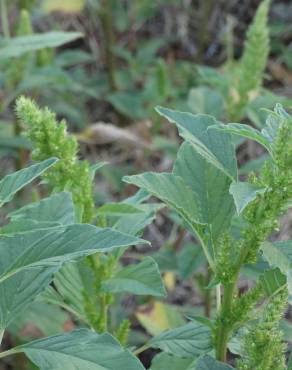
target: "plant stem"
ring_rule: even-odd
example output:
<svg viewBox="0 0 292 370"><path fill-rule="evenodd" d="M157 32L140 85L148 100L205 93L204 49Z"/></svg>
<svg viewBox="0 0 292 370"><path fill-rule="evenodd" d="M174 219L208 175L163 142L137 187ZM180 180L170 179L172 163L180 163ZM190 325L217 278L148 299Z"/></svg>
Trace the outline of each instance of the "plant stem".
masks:
<svg viewBox="0 0 292 370"><path fill-rule="evenodd" d="M1 2L1 10L0 8L1 14L1 20L3 32L5 38L10 38L10 32L9 27L8 14L6 0L0 0Z"/></svg>
<svg viewBox="0 0 292 370"><path fill-rule="evenodd" d="M15 347L14 349L7 350L7 351L0 352L0 358L3 358L8 356L14 354L18 353L18 351Z"/></svg>
<svg viewBox="0 0 292 370"><path fill-rule="evenodd" d="M148 349L150 347L146 344L137 349L133 352L136 356Z"/></svg>
<svg viewBox="0 0 292 370"><path fill-rule="evenodd" d="M207 289L205 290L204 299L204 308L206 318L211 316L212 302L212 296L213 290L211 289ZM209 268L206 277L206 285L208 286L212 278L212 273Z"/></svg>
<svg viewBox="0 0 292 370"><path fill-rule="evenodd" d="M116 76L115 69L116 64L114 50L115 38L112 20L113 16L112 14L111 1L109 0L103 0L100 7L99 16L103 31L104 39L105 60L108 77L108 80L111 91L114 92L117 90Z"/></svg>
<svg viewBox="0 0 292 370"><path fill-rule="evenodd" d="M225 319L228 318L231 312L233 302L234 294L235 289L237 285L237 277L234 282L224 285L224 290L222 303L220 313L220 320L216 335L217 340L216 343L216 356L217 360L225 362L226 360L227 346L230 332L231 328L227 324Z"/></svg>
<svg viewBox="0 0 292 370"><path fill-rule="evenodd" d="M107 294L103 293L100 293L100 309L99 307L100 313L98 323L98 332L102 333L106 331L107 331L108 319L108 311Z"/></svg>
<svg viewBox="0 0 292 370"><path fill-rule="evenodd" d="M0 345L1 345L3 338L5 330L4 329L0 331Z"/></svg>
<svg viewBox="0 0 292 370"><path fill-rule="evenodd" d="M219 312L221 308L221 284L218 284L216 287L216 304L217 312Z"/></svg>
<svg viewBox="0 0 292 370"><path fill-rule="evenodd" d="M209 251L208 247L205 243L203 239L197 234L198 235L196 235L199 241L208 262L210 268L214 273L216 269L214 260Z"/></svg>
<svg viewBox="0 0 292 370"><path fill-rule="evenodd" d="M210 15L214 7L214 3L213 0L203 0L201 3L201 7L200 9L201 13L199 29L198 36L198 45L196 58L196 62L198 63L202 61L204 56L204 51L207 43L210 36L210 33L208 29L209 24L208 20L210 19Z"/></svg>
<svg viewBox="0 0 292 370"><path fill-rule="evenodd" d="M24 149L20 148L19 147L17 157L15 161L15 166L17 170L19 170L25 167L26 163L26 153ZM22 132L22 128L20 123L18 119L15 119L14 122L14 132L15 136L20 136Z"/></svg>

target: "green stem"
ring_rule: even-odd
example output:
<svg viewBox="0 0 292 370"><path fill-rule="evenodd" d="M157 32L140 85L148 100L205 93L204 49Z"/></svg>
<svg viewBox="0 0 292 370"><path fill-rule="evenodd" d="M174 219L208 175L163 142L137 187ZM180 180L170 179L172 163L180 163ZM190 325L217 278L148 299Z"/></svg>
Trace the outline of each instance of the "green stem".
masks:
<svg viewBox="0 0 292 370"><path fill-rule="evenodd" d="M211 289L205 289L204 300L204 308L206 318L211 316L212 302L212 296L213 290ZM209 268L206 277L206 282L205 286L208 286L212 278L212 273Z"/></svg>
<svg viewBox="0 0 292 370"><path fill-rule="evenodd" d="M116 74L116 70L115 72L116 64L114 51L115 39L114 30L112 21L113 15L112 16L111 0L103 0L101 6L99 13L100 21L102 26L104 38L105 61L108 77L109 85L112 92L117 91Z"/></svg>
<svg viewBox="0 0 292 370"><path fill-rule="evenodd" d="M133 352L136 356L148 349L150 347L146 344L137 349Z"/></svg>
<svg viewBox="0 0 292 370"><path fill-rule="evenodd" d="M5 330L4 329L0 331L0 345L1 345L3 338Z"/></svg>
<svg viewBox="0 0 292 370"><path fill-rule="evenodd" d="M208 28L209 23L208 20L210 18L210 14L214 8L214 0L203 0L201 3L201 15L200 19L201 19L199 28L198 39L198 46L196 58L196 62L198 63L202 61L204 55L204 51L209 39L210 35Z"/></svg>
<svg viewBox="0 0 292 370"><path fill-rule="evenodd" d="M216 305L217 311L218 313L221 309L221 284L219 283L216 287Z"/></svg>
<svg viewBox="0 0 292 370"><path fill-rule="evenodd" d="M223 284L224 289L222 302L219 314L219 324L215 335L216 341L216 359L220 361L225 362L226 361L228 340L232 329L228 324L228 318L230 317L233 304L234 300L234 296L237 285L239 279L240 269L245 260L245 259L248 254L248 248L242 248L239 257L236 269L234 275L233 282L227 284Z"/></svg>
<svg viewBox="0 0 292 370"><path fill-rule="evenodd" d="M231 329L233 329L228 326L227 322L230 315L233 303L234 294L237 284L237 278L232 283L224 285L224 291L220 315L220 319L216 335L216 356L217 360L224 362L226 361L227 347L228 342Z"/></svg>
<svg viewBox="0 0 292 370"><path fill-rule="evenodd" d="M214 273L216 270L215 263L209 251L208 247L200 236L198 234L196 235L202 247L203 251L205 255L210 268Z"/></svg>
<svg viewBox="0 0 292 370"><path fill-rule="evenodd" d="M15 348L13 349L11 349L6 351L0 352L0 358L2 358L15 354L20 352Z"/></svg>
<svg viewBox="0 0 292 370"><path fill-rule="evenodd" d="M16 159L15 162L16 169L19 170L25 167L26 163L26 153L24 149L20 148L18 150L18 154ZM22 128L20 123L18 119L15 119L14 122L14 132L15 136L20 136L22 132Z"/></svg>
<svg viewBox="0 0 292 370"><path fill-rule="evenodd" d="M1 2L1 20L3 32L5 38L10 38L10 32L9 27L8 14L6 0L0 0Z"/></svg>
<svg viewBox="0 0 292 370"><path fill-rule="evenodd" d="M103 293L100 293L100 313L98 323L98 332L101 333L105 332L107 331L108 319L108 311L107 294Z"/></svg>

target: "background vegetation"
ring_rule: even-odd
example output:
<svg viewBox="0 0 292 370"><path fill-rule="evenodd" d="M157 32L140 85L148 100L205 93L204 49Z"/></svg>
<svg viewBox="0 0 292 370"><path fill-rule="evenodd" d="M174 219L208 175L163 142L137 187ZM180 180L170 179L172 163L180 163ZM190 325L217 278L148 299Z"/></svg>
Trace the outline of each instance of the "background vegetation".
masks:
<svg viewBox="0 0 292 370"><path fill-rule="evenodd" d="M0 145L1 177L29 165L31 152L34 160L43 161L51 157L60 158L55 170L46 174L42 179L56 191L71 191L79 222L89 223L94 219L98 226L114 226L151 242L152 248L145 244L127 250L118 263L116 257L86 258L87 264L83 269L92 268L97 274L92 281L82 282L88 295L71 301L63 281L76 282L76 271L63 269L53 285L63 296L57 297L50 291L31 305L9 326L2 343L2 349L24 344L30 340L68 331L87 324L98 332L108 330L130 346L142 346L149 337L184 324L187 317L205 316L213 319L216 308L216 291L204 288L212 283L212 274L197 239L187 231L178 214L157 203L143 203L148 198L142 190L138 194L139 202L135 204L132 198L137 187L122 181L122 177L148 171L169 172L172 168L181 141L174 126L166 122L167 114L158 115L154 108L160 104L176 110L210 114L223 123L240 122L262 130L270 109L280 102L287 111L292 105L292 5L290 1L264 1L252 0L239 1L189 0L0 0L1 24L0 51ZM145 255L152 257L146 261L151 268L153 259L159 267L167 292L160 285L140 296L132 290L114 289L110 277L114 268L140 262ZM240 177L243 181L250 171L259 172L268 155L258 143L240 138L235 141ZM166 356L158 356L154 347L137 353L144 366L156 370L166 367L170 370L192 369L190 359L175 363ZM32 201L38 201L48 195L47 186L34 184L23 189L1 214L1 223L5 230L7 213ZM0 360L0 370L31 370L35 368L23 355ZM292 215L289 211L281 220L279 231L273 232L271 240L290 240ZM252 286L256 268L248 265L239 283L239 292L243 293ZM290 351L292 338L291 317L289 309L280 324ZM238 340L234 340L228 351L228 361L233 365L238 352ZM33 98L40 107L48 106L56 115L42 110L29 101L19 100L15 111L16 99L22 95ZM116 209L112 205L125 199L131 200ZM121 214L126 217L117 227L115 223ZM108 291L97 280L108 281ZM160 280L158 269L151 272ZM66 124L71 136L66 137ZM93 190L90 184L95 175ZM63 122L59 127L55 120ZM53 305L61 297L63 301ZM98 305L99 315L94 312Z"/></svg>

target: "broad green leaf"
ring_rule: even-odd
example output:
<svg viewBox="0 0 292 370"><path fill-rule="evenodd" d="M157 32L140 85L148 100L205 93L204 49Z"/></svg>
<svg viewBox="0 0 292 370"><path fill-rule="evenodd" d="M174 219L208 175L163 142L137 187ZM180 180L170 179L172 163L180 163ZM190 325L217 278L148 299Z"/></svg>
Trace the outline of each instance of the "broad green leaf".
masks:
<svg viewBox="0 0 292 370"><path fill-rule="evenodd" d="M118 203L109 203L102 206L97 210L97 216L100 217L102 222L106 221L106 225L112 227L117 230L133 235L137 235L141 231L155 219L156 213L165 206L162 204L157 204L153 203L149 204L135 204L124 202Z"/></svg>
<svg viewBox="0 0 292 370"><path fill-rule="evenodd" d="M66 334L62 334L34 341L15 348L12 353L24 352L32 362L42 370L48 370L52 369L57 370L114 370L120 369L135 370L145 370L143 366L137 358L127 350L121 347L117 340L108 333L98 334L86 329L79 329Z"/></svg>
<svg viewBox="0 0 292 370"><path fill-rule="evenodd" d="M138 120L145 119L147 116L147 112L145 108L144 109L144 104L145 100L142 94L138 94L134 92L126 92L121 91L110 94L107 99L113 106L116 110L124 115L133 119Z"/></svg>
<svg viewBox="0 0 292 370"><path fill-rule="evenodd" d="M150 172L145 174L124 177L124 181L128 183L133 184L147 191L164 202L170 207L175 209L188 225L189 224L193 230L196 228L196 224L203 224L201 211L197 197L190 188L190 187L186 185L182 178L169 173L154 173Z"/></svg>
<svg viewBox="0 0 292 370"><path fill-rule="evenodd" d="M172 246L165 246L165 247L158 250L158 251L151 255L153 259L154 258L158 265L161 272L177 271L178 269L178 265L177 256L176 252L172 249Z"/></svg>
<svg viewBox="0 0 292 370"><path fill-rule="evenodd" d="M160 206L152 211L135 214L127 215L122 217L115 223L111 226L115 229L132 235L139 235L147 225L151 224L155 218L157 210L163 208Z"/></svg>
<svg viewBox="0 0 292 370"><path fill-rule="evenodd" d="M187 358L185 359L173 356L166 353L158 353L160 354L156 355L152 361L150 370L195 370L196 368L196 361L191 358Z"/></svg>
<svg viewBox="0 0 292 370"><path fill-rule="evenodd" d="M6 328L8 326L29 306L39 293L40 293L52 282L54 273L58 270L58 266L46 267L39 266L41 267L35 267L28 270L23 270L0 283L0 293L1 297L0 304L0 326L1 330Z"/></svg>
<svg viewBox="0 0 292 370"><path fill-rule="evenodd" d="M261 249L265 258L270 266L279 268L283 274L287 274L292 266L292 240L276 242L275 243L265 242L262 244Z"/></svg>
<svg viewBox="0 0 292 370"><path fill-rule="evenodd" d="M230 187L230 193L233 196L236 207L236 208L238 215L242 213L245 208L254 200L255 200L258 194L264 194L267 188L263 188L258 186L257 185L246 182L235 182L237 183L232 183Z"/></svg>
<svg viewBox="0 0 292 370"><path fill-rule="evenodd" d="M196 370L235 370L234 368L225 363L217 361L212 357L208 355L205 355L198 360L196 366Z"/></svg>
<svg viewBox="0 0 292 370"><path fill-rule="evenodd" d="M278 129L282 126L284 122L288 120L292 124L291 118L283 108L281 104L276 104L276 105L273 112L267 117L266 124L262 130L263 131L261 131L264 137L271 143L271 147L273 147L273 142L274 142L278 132Z"/></svg>
<svg viewBox="0 0 292 370"><path fill-rule="evenodd" d="M273 150L274 142L278 132L279 128L288 120L292 123L291 118L285 111L280 104L277 104L274 109L274 111L269 114L266 120L266 124L261 131L255 129L247 125L235 123L231 123L227 125L214 125L211 129L219 130L248 138L258 142L265 147L273 157Z"/></svg>
<svg viewBox="0 0 292 370"><path fill-rule="evenodd" d="M270 266L276 268L273 270L275 276L268 275L271 281L274 277L274 282L270 283L272 289L280 289L287 285L289 294L289 301L291 305L292 299L292 240L287 241L275 242L276 243L265 242L261 247L262 252L265 259L266 259Z"/></svg>
<svg viewBox="0 0 292 370"><path fill-rule="evenodd" d="M82 37L82 34L79 32L61 32L53 31L55 32L50 32L30 35L26 36L21 36L10 39L0 44L0 59L15 57L19 57L25 53L42 49L47 48L54 48Z"/></svg>
<svg viewBox="0 0 292 370"><path fill-rule="evenodd" d="M188 97L188 105L192 113L197 114L202 113L211 115L217 118L221 117L223 113L224 102L222 96L215 90L205 86L199 86L190 90Z"/></svg>
<svg viewBox="0 0 292 370"><path fill-rule="evenodd" d="M6 225L1 228L1 234L5 235L21 233L28 232L39 229L46 229L59 226L61 225L57 222L39 222L35 220L27 219L18 219L20 220L13 221Z"/></svg>
<svg viewBox="0 0 292 370"><path fill-rule="evenodd" d="M264 154L254 159L249 160L249 161L241 166L239 170L239 174L242 175L248 175L251 171L258 172L263 166L265 162L269 159L269 155L268 154Z"/></svg>
<svg viewBox="0 0 292 370"><path fill-rule="evenodd" d="M212 165L196 152L196 150L188 143L183 143L179 150L174 166L173 174L182 178L195 194L199 204L199 208L202 213L202 220L204 224L208 225L203 231L201 236L202 240L208 231L213 240L217 240L220 234L230 226L231 219L235 211L234 202L232 197L229 192L231 180L225 173ZM197 231L199 233L203 230L199 228Z"/></svg>
<svg viewBox="0 0 292 370"><path fill-rule="evenodd" d="M42 336L48 336L57 334L64 331L65 325L70 319L69 315L63 310L61 308L54 305L43 302L36 301L29 305L28 307L17 319L7 330L11 333L16 336L20 335L31 340L39 337L39 333L41 332ZM32 330L28 330L31 326Z"/></svg>
<svg viewBox="0 0 292 370"><path fill-rule="evenodd" d="M32 149L31 148L31 144L28 139L22 136L17 136L19 135L12 136L13 134L11 133L10 135L1 133L0 142L0 146L2 150L2 148L13 149L18 149L22 148L28 150Z"/></svg>
<svg viewBox="0 0 292 370"><path fill-rule="evenodd" d="M34 267L59 265L71 260L98 252L106 252L118 248L143 243L143 240L108 228L101 229L91 225L83 224L77 224L75 225L63 226L52 228L45 230L40 230L9 236L2 236L0 239L0 284L4 281L22 270Z"/></svg>
<svg viewBox="0 0 292 370"><path fill-rule="evenodd" d="M287 280L284 274L282 274L280 270L277 268L273 269L271 269L266 271L261 275L260 275L259 279L262 285L267 296L269 297L273 295L280 290L287 284Z"/></svg>
<svg viewBox="0 0 292 370"><path fill-rule="evenodd" d="M92 179L94 179L94 177L97 171L98 171L103 167L108 164L106 163L108 162L98 162L90 166L90 172L92 176Z"/></svg>
<svg viewBox="0 0 292 370"><path fill-rule="evenodd" d="M118 219L118 218L128 214L136 214L143 213L143 211L139 209L134 205L129 204L125 203L108 203L98 208L97 213L97 215L110 216L110 217Z"/></svg>
<svg viewBox="0 0 292 370"><path fill-rule="evenodd" d="M117 293L126 292L138 295L148 295L162 297L166 295L166 293L157 264L151 257L146 257L143 261L137 264L126 267L117 272L113 277L107 280L103 281L102 286L103 291L113 293Z"/></svg>
<svg viewBox="0 0 292 370"><path fill-rule="evenodd" d="M53 274L59 270L63 263L87 255L100 251L105 252L117 248L142 242L142 240L111 229L101 229L87 224L79 225L73 225L33 231L20 234L5 236L0 237L0 291L1 295L0 306L0 327L4 328L42 291L49 285L53 278Z"/></svg>
<svg viewBox="0 0 292 370"><path fill-rule="evenodd" d="M211 336L211 332L210 328L200 323L191 322L183 326L170 330L163 332L149 341L148 345L154 348L158 348L170 354L180 357L188 357L193 358L197 356L208 352L212 349Z"/></svg>
<svg viewBox="0 0 292 370"><path fill-rule="evenodd" d="M51 222L58 223L61 225L69 225L75 223L75 212L71 193L64 192L54 194L47 198L35 203L32 203L17 210L12 212L8 215L12 222L22 220L31 220L39 222Z"/></svg>
<svg viewBox="0 0 292 370"><path fill-rule="evenodd" d="M200 246L193 243L189 243L185 245L183 245L183 246L178 254L178 268L180 276L182 279L186 279L190 277L194 272L206 262L202 249Z"/></svg>
<svg viewBox="0 0 292 370"><path fill-rule="evenodd" d="M92 272L88 267L85 262L81 260L82 261L70 263L65 264L62 268L55 276L54 280L54 284L60 296L62 303L61 305L64 306L64 303L68 304L70 309L77 317L81 318L86 321L86 317L84 295L84 291L86 290L88 294L95 294L92 292L93 284L91 279L91 287L86 285L86 276ZM52 299L56 298L56 293L54 298L52 295L52 290L51 293L48 297L49 292L45 292L44 297L49 303Z"/></svg>
<svg viewBox="0 0 292 370"><path fill-rule="evenodd" d="M245 124L233 123L229 123L227 124L222 124L213 126L211 129L217 130L221 130L225 132L247 138L253 140L257 142L263 146L270 152L271 152L271 148L269 140L259 131L250 126Z"/></svg>
<svg viewBox="0 0 292 370"><path fill-rule="evenodd" d="M149 199L150 198L150 194L146 191L142 189L140 189L132 196L123 200L123 203L126 203L135 205L140 204L145 201Z"/></svg>
<svg viewBox="0 0 292 370"><path fill-rule="evenodd" d="M0 182L0 206L10 201L16 193L39 176L40 175L55 163L57 162L57 158L51 158L41 162L33 165L27 168L22 169L18 171L4 177Z"/></svg>
<svg viewBox="0 0 292 370"><path fill-rule="evenodd" d="M219 123L216 119L211 116L200 114L194 115L190 113L181 112L168 109L161 107L157 108L158 113L165 117L169 121L176 124L178 128L180 136L190 143L200 155L204 157L208 162L223 172L232 179L236 181L237 179L237 166L234 147L230 134L218 130L216 132L208 130L208 128Z"/></svg>

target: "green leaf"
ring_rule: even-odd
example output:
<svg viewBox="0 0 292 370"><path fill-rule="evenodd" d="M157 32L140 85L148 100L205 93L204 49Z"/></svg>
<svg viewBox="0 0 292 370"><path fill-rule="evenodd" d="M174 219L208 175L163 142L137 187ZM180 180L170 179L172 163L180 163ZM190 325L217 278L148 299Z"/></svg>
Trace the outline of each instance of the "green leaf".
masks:
<svg viewBox="0 0 292 370"><path fill-rule="evenodd" d="M71 193L64 192L54 194L47 198L45 198L38 202L32 203L17 210L8 214L8 215L12 222L22 220L31 220L39 222L51 222L58 223L61 225L69 225L75 223L75 213L74 206Z"/></svg>
<svg viewBox="0 0 292 370"><path fill-rule="evenodd" d="M1 295L0 306L0 327L5 328L15 317L19 313L42 291L49 285L53 278L53 274L67 261L73 260L99 251L105 252L113 249L141 243L141 239L110 229L101 229L91 225L81 224L58 227L42 230L38 230L19 234L0 237L0 291Z"/></svg>
<svg viewBox="0 0 292 370"><path fill-rule="evenodd" d="M289 294L289 303L292 304L292 240L276 242L275 243L265 242L261 247L262 252L265 259L266 259L270 266L275 268L273 274L268 275L269 279L268 283L266 282L267 278L265 275L265 282L266 291L270 291L274 292L276 289L279 290L286 286L287 286ZM266 288L270 285L269 289Z"/></svg>
<svg viewBox="0 0 292 370"><path fill-rule="evenodd" d="M261 283L267 296L269 297L273 295L287 285L287 281L286 277L283 273L282 275L281 271L277 268L269 270L268 270L264 272L264 273L260 275L259 280Z"/></svg>
<svg viewBox="0 0 292 370"><path fill-rule="evenodd" d="M257 185L246 182L235 182L237 183L232 183L230 187L230 193L233 196L236 207L236 208L238 215L242 213L245 208L254 200L255 200L258 194L264 194L267 189L257 186Z"/></svg>
<svg viewBox="0 0 292 370"><path fill-rule="evenodd" d="M153 203L149 204L132 204L125 202L120 203L110 203L103 206L99 208L97 212L97 216L101 216L106 218L106 224L120 231L133 235L137 235L141 231L155 219L156 213L165 206L162 204L157 204Z"/></svg>
<svg viewBox="0 0 292 370"><path fill-rule="evenodd" d="M160 173L158 174L149 172L140 175L128 176L124 177L123 180L128 183L133 184L147 191L164 202L170 207L175 209L186 222L195 230L196 224L202 224L202 216L197 197L192 191L184 182L182 178L169 173Z"/></svg>
<svg viewBox="0 0 292 370"><path fill-rule="evenodd" d="M10 223L6 225L1 228L1 234L5 235L21 233L27 232L39 229L48 229L48 228L60 226L61 225L57 222L39 222L34 220L28 219L21 219Z"/></svg>
<svg viewBox="0 0 292 370"><path fill-rule="evenodd" d="M279 129L287 119L291 119L280 104L276 104L274 111L269 114L266 120L266 124L261 131L259 131L245 124L231 123L227 125L214 125L211 129L217 130L230 133L248 138L258 142L266 148L272 157L273 157L274 142L276 138Z"/></svg>
<svg viewBox="0 0 292 370"><path fill-rule="evenodd" d="M225 132L247 138L253 140L257 142L263 146L270 152L271 152L271 146L269 140L259 131L250 126L245 124L233 123L229 123L225 125L223 124L212 126L211 129L217 130L221 130Z"/></svg>
<svg viewBox="0 0 292 370"><path fill-rule="evenodd" d="M91 292L93 283L91 279L90 280L91 287L88 287L86 283L87 277L89 274L91 278L92 271L88 268L85 261L81 260L81 261L70 263L66 263L62 268L55 276L54 281L54 285L58 292L49 290L49 291L44 292L43 298L48 302L52 302L52 298L53 299L59 298L59 305L61 302L61 306L64 306L64 303L70 306L70 311L74 313L78 318L82 318L82 320L86 322L86 317L84 295L84 291L87 291L87 295L95 292Z"/></svg>
<svg viewBox="0 0 292 370"><path fill-rule="evenodd" d="M25 53L42 49L47 48L54 48L82 37L82 34L79 32L58 32L50 32L12 38L0 44L0 59L15 57L19 57Z"/></svg>
<svg viewBox="0 0 292 370"><path fill-rule="evenodd" d="M190 358L186 359L180 358L170 355L166 353L158 353L160 354L156 355L152 361L150 370L195 370L196 368L196 360L194 360Z"/></svg>
<svg viewBox="0 0 292 370"><path fill-rule="evenodd" d="M114 218L117 219L125 215L143 213L143 211L135 206L130 204L124 203L107 203L98 208L97 213L97 215L109 216Z"/></svg>
<svg viewBox="0 0 292 370"><path fill-rule="evenodd" d="M52 228L45 230L38 230L12 236L2 236L0 239L0 283L22 270L27 269L31 267L60 265L68 261L98 252L106 252L118 248L136 244L145 243L143 240L120 232L109 228L102 229L91 225L83 224L77 224L75 225L63 226Z"/></svg>
<svg viewBox="0 0 292 370"><path fill-rule="evenodd" d="M58 269L57 265L50 267L35 267L28 270L24 270L3 281L0 285L0 292L1 296L0 305L0 326L1 330L5 329L8 326L30 305L37 295L43 291L51 282L54 274Z"/></svg>
<svg viewBox="0 0 292 370"><path fill-rule="evenodd" d="M197 114L202 113L211 115L217 118L221 117L223 113L224 102L222 96L215 90L205 86L199 86L190 90L188 97L188 105L193 114Z"/></svg>
<svg viewBox="0 0 292 370"><path fill-rule="evenodd" d="M42 370L47 370L51 369L58 370L115 370L119 369L136 370L145 370L143 366L138 359L127 350L121 347L117 340L107 333L101 334L100 335L86 329L79 329L66 334L62 334L34 341L15 348L12 353L24 352L28 356L30 360Z"/></svg>
<svg viewBox="0 0 292 370"><path fill-rule="evenodd" d="M107 99L113 106L116 110L124 115L133 119L145 119L147 116L147 112L144 107L144 100L142 95L135 92L124 92L121 91L110 94Z"/></svg>
<svg viewBox="0 0 292 370"><path fill-rule="evenodd" d="M146 191L142 189L140 189L132 196L123 200L123 203L126 203L135 205L140 204L145 201L149 199L150 198L150 194Z"/></svg>
<svg viewBox="0 0 292 370"><path fill-rule="evenodd" d="M210 328L204 325L199 323L192 322L183 326L163 332L149 341L149 346L154 348L158 348L170 354L180 357L187 357L193 358L197 356L208 352L212 349L211 336L211 332Z"/></svg>
<svg viewBox="0 0 292 370"><path fill-rule="evenodd" d="M31 182L35 179L55 163L59 160L55 158L51 158L26 168L20 170L4 177L0 182L0 206L1 206L11 200L15 194L25 186Z"/></svg>
<svg viewBox="0 0 292 370"><path fill-rule="evenodd" d="M104 162L98 162L90 166L90 172L92 176L92 178L93 180L97 171L98 171L106 165L109 163L102 161Z"/></svg>
<svg viewBox="0 0 292 370"><path fill-rule="evenodd" d="M275 243L265 242L262 244L261 249L265 258L271 267L278 267L283 274L287 274L292 266L292 240L276 242Z"/></svg>
<svg viewBox="0 0 292 370"><path fill-rule="evenodd" d="M196 370L235 370L234 368L226 364L227 363L220 362L216 360L212 357L208 355L205 355L198 360L196 366Z"/></svg>
<svg viewBox="0 0 292 370"><path fill-rule="evenodd" d="M232 197L229 192L229 189L231 181L230 177L217 168L212 165L196 152L196 150L188 143L183 143L180 148L174 165L173 174L182 178L195 194L199 204L199 208L202 213L202 220L204 224L209 225L204 230L196 228L199 234L202 232L201 237L203 240L207 233L207 229L213 240L217 240L220 234L226 230L230 225L231 219L235 212L234 202Z"/></svg>
<svg viewBox="0 0 292 370"><path fill-rule="evenodd" d="M137 264L126 267L117 272L113 277L107 280L103 281L102 286L103 291L113 293L117 293L126 292L138 295L149 295L153 296L162 297L166 295L166 293L157 264L151 257L146 257L143 261Z"/></svg>
<svg viewBox="0 0 292 370"><path fill-rule="evenodd" d="M193 243L189 243L185 245L184 244L178 255L178 268L180 276L182 279L186 279L190 277L196 270L204 264L205 260L204 253L203 255L202 249L200 246Z"/></svg>
<svg viewBox="0 0 292 370"><path fill-rule="evenodd" d="M240 167L239 174L242 175L248 175L251 171L256 172L260 171L264 164L269 158L269 156L268 154L264 154L254 159L249 160L249 161Z"/></svg>
<svg viewBox="0 0 292 370"><path fill-rule="evenodd" d="M232 179L236 181L237 179L237 166L234 147L230 134L220 131L209 131L208 128L219 123L216 119L211 116L200 114L194 115L190 113L181 112L168 109L161 107L156 108L157 112L163 116L171 122L176 124L178 128L180 136L190 143L198 153L202 156L211 164L223 172Z"/></svg>
<svg viewBox="0 0 292 370"><path fill-rule="evenodd" d="M67 323L70 319L69 315L65 311L58 307L54 305L48 304L44 302L35 301L26 309L8 329L9 332L16 336L20 335L31 340L37 338L36 335L39 335L39 330L43 336L47 336L54 335L63 331L67 320ZM38 329L33 331L28 330L27 334L22 335L22 331L29 326L33 326L31 327Z"/></svg>

